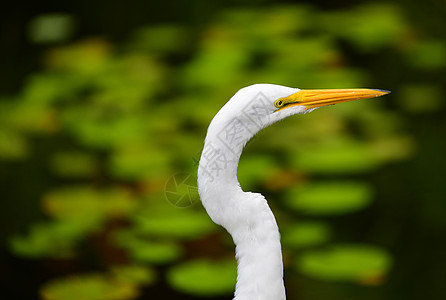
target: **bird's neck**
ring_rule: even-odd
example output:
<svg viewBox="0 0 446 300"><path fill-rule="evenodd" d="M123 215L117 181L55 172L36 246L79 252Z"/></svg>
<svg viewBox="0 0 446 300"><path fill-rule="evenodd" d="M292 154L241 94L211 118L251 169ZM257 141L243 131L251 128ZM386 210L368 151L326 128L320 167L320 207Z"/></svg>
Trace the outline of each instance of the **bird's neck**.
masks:
<svg viewBox="0 0 446 300"><path fill-rule="evenodd" d="M204 207L213 221L222 226L230 233L236 246L237 269L238 275L235 296L234 300L285 300L285 290L283 282L283 266L279 231L273 214L263 196L259 194L243 192L237 180L237 167L240 156L247 139L232 139L230 143L224 139L227 135L212 135L208 134L200 161L198 175L199 192Z"/></svg>
<svg viewBox="0 0 446 300"><path fill-rule="evenodd" d="M249 204L244 203L240 206L246 206L249 212L245 214L237 227L228 229L236 245L237 271L238 275L234 300L285 300L285 291L283 279L283 269L282 256L279 231L273 214L263 196L259 194L247 193L245 199Z"/></svg>

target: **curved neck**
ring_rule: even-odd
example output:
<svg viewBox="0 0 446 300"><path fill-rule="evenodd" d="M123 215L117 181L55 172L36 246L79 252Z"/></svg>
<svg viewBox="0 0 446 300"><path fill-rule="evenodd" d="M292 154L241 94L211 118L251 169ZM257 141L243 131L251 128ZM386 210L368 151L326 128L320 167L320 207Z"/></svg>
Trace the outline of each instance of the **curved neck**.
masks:
<svg viewBox="0 0 446 300"><path fill-rule="evenodd" d="M237 167L242 150L248 139L233 139L229 141L224 139L225 135L213 134L211 130L207 136L200 161L198 173L198 184L200 196L204 207L213 221L222 226L230 233L236 246L237 270L238 275L234 300L285 300L285 290L283 282L283 267L279 231L273 214L263 196L259 194L243 192L237 180Z"/></svg>
<svg viewBox="0 0 446 300"><path fill-rule="evenodd" d="M285 300L285 289L283 279L283 269L282 256L279 231L274 217L265 199L259 194L251 194L245 201L252 201L255 205L254 210L250 212L252 217L245 216L246 220L243 225L229 231L236 245L237 271L238 275L234 300Z"/></svg>

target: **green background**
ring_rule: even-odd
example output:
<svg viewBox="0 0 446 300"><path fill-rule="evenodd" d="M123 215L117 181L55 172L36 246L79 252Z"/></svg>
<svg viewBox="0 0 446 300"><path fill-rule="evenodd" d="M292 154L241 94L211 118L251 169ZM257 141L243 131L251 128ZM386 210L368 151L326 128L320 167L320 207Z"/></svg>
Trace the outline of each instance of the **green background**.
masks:
<svg viewBox="0 0 446 300"><path fill-rule="evenodd" d="M219 109L240 87L263 82L302 88L345 88L366 87L392 90L386 97L330 106L302 116L296 116L265 129L248 144L240 162L238 177L244 189L264 194L276 216L282 235L287 299L317 300L322 299L446 299L446 120L445 116L446 24L446 4L441 1L396 1L390 2L344 1L264 1L123 1L54 1L13 3L0 13L0 221L0 299L116 299L232 299L236 275L232 240L224 230L210 222L196 194L195 175L208 123Z"/></svg>

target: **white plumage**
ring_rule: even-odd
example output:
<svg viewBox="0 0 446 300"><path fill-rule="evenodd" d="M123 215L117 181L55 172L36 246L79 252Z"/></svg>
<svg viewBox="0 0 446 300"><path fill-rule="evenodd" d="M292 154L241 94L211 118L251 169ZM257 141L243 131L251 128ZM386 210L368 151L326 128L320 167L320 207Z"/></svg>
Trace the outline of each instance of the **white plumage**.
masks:
<svg viewBox="0 0 446 300"><path fill-rule="evenodd" d="M376 97L388 93L387 91L365 89L339 90L305 90L270 84L256 84L239 90L221 109L213 119L208 129L198 171L198 185L200 197L207 212L214 222L222 226L230 233L236 246L237 270L237 281L234 300L282 300L286 299L283 278L283 266L279 230L273 214L265 198L260 194L243 191L237 179L237 167L244 146L261 129L289 116L308 112L322 106L364 98Z"/></svg>

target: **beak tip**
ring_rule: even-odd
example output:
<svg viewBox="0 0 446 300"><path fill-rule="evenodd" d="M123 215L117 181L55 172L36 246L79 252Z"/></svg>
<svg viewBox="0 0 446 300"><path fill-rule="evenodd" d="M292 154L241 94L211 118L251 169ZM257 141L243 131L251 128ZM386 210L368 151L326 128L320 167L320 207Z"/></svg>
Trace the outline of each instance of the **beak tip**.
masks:
<svg viewBox="0 0 446 300"><path fill-rule="evenodd" d="M384 94L390 94L391 92L392 91L381 89L374 89L374 90Z"/></svg>

